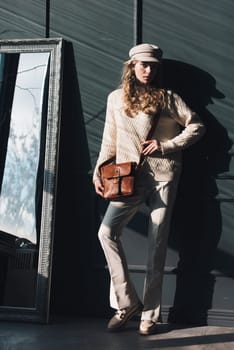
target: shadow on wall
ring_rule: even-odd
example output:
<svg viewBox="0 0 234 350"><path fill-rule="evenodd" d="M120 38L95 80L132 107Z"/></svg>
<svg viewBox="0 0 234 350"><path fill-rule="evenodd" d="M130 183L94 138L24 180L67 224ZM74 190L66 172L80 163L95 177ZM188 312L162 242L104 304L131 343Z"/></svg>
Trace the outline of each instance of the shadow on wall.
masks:
<svg viewBox="0 0 234 350"><path fill-rule="evenodd" d="M215 269L217 254L217 247L222 231L222 221L219 201L216 198L218 191L215 179L216 175L228 172L230 157L228 153L232 145L226 130L207 109L208 104L213 104L212 98L221 99L225 97L216 87L215 79L208 73L196 67L175 60L163 60L163 75L164 87L173 90L179 94L193 110L199 114L207 129L205 136L195 145L184 151L184 165L179 187L171 228L171 234L168 244L179 252L179 260L176 272L176 289L173 306L170 310L168 320L173 323L200 325L207 325L207 312L212 306L212 301L215 279L211 271Z"/></svg>
<svg viewBox="0 0 234 350"><path fill-rule="evenodd" d="M58 178L57 199L53 261L52 287L51 300L51 312L59 314L80 314L87 311L89 307L89 300L88 295L89 290L90 260L91 248L90 250L93 227L92 212L92 189L90 176L88 174L91 169L87 139L85 129L76 64L72 43L66 42L64 54L64 69L61 128Z"/></svg>
<svg viewBox="0 0 234 350"><path fill-rule="evenodd" d="M226 255L221 256L217 249L222 230L222 222L220 204L216 197L218 193L215 178L218 174L223 174L229 170L230 157L228 153L232 145L225 129L207 109L208 105L213 103L212 99L224 99L224 95L216 89L216 81L210 74L194 66L177 61L164 59L163 64L163 87L170 89L178 93L194 111L198 113L206 126L207 130L205 135L200 141L183 152L184 164L176 200L169 241L169 246L178 251L179 257L178 265L175 271L176 275L176 289L173 305L169 312L168 321L172 323L194 325L206 325L208 310L211 309L215 280L212 270L219 268L219 270L228 265L234 258ZM100 313L109 315L108 301L109 283L109 275L107 270L100 269L95 276L99 281L98 288L102 290L102 304L99 299ZM148 219L144 213L140 212L128 223L128 228L144 235L147 234ZM96 230L99 226L100 221L106 210L107 202L96 197L96 213L100 215L96 222ZM101 266L105 266L105 260L103 254L98 247L97 241L94 251L93 260ZM219 266L217 266L217 259L220 255Z"/></svg>

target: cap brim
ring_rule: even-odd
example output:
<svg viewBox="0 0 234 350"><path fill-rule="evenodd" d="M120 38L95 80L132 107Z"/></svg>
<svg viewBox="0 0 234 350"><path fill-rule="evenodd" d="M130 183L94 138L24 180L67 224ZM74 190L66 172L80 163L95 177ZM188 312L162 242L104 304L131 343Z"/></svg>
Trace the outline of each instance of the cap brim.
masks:
<svg viewBox="0 0 234 350"><path fill-rule="evenodd" d="M149 62L153 62L158 63L161 61L159 59L150 57L143 57L139 59L130 59L124 62L126 64L128 64L132 62L133 61Z"/></svg>

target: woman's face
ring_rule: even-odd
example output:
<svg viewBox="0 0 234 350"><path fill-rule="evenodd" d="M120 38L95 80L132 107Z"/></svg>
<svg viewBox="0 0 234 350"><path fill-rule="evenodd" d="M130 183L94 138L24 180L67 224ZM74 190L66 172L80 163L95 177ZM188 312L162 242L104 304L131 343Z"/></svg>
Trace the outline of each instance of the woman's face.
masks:
<svg viewBox="0 0 234 350"><path fill-rule="evenodd" d="M136 78L143 84L149 84L154 78L156 74L157 68L157 63L153 62L147 62L137 61L134 66L133 69L135 73Z"/></svg>

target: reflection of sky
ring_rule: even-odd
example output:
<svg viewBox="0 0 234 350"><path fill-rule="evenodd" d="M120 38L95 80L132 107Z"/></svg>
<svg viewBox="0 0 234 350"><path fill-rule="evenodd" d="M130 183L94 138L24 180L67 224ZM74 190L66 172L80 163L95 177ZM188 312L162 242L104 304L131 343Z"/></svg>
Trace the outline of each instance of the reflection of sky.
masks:
<svg viewBox="0 0 234 350"><path fill-rule="evenodd" d="M11 118L6 160L0 199L0 230L1 230L19 237L29 239L31 242L36 243L36 209L35 205L36 179L39 158L40 144L41 116L43 88L49 57L49 53L24 53L20 55L12 108Z"/></svg>
<svg viewBox="0 0 234 350"><path fill-rule="evenodd" d="M14 122L15 129L15 133L19 136L23 136L33 128L33 122L35 122L35 118L32 118L32 111L38 115L40 106L41 90L42 79L44 74L45 66L45 55L48 57L48 54L40 54L36 54L37 58L35 62L35 58L34 60L35 53L29 53L25 54L21 54L19 66L14 97L14 101L12 111L12 122Z"/></svg>

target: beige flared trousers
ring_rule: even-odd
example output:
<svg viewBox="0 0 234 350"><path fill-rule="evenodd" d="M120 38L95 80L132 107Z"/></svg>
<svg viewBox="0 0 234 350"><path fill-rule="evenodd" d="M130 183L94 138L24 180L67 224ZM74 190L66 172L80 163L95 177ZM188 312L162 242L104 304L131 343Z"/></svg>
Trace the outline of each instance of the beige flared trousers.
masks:
<svg viewBox="0 0 234 350"><path fill-rule="evenodd" d="M138 188L137 194L122 201L114 201L110 202L99 230L98 236L106 258L111 278L110 295L110 306L115 309L122 309L133 305L140 301L140 299L131 280L123 247L121 243L121 236L123 229L136 213L143 202L146 202L150 210L148 236L148 254L144 287L142 302L144 307L141 317L142 320L152 320L157 323L160 315L160 311L162 288L163 277L169 231L172 212L177 190L178 180L174 180L170 182L154 182L154 185Z"/></svg>

